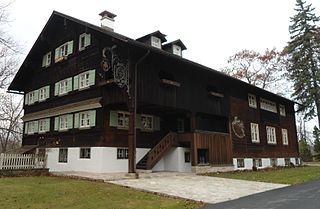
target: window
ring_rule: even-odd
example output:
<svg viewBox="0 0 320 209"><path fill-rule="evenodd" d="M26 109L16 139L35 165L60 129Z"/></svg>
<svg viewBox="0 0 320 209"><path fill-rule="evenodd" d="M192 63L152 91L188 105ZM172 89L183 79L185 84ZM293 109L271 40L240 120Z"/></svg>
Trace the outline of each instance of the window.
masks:
<svg viewBox="0 0 320 209"><path fill-rule="evenodd" d="M56 47L55 54L55 61L56 63L63 60L64 59L65 59L68 55L73 53L73 41L68 41L70 42L67 42L57 48Z"/></svg>
<svg viewBox="0 0 320 209"><path fill-rule="evenodd" d="M43 119L39 120L39 133L44 133L49 131L50 129L50 120L48 117L47 119Z"/></svg>
<svg viewBox="0 0 320 209"><path fill-rule="evenodd" d="M59 120L60 127L59 125L59 130L67 130L68 128L68 120L67 115L62 115L64 116L60 116L59 118L60 122Z"/></svg>
<svg viewBox="0 0 320 209"><path fill-rule="evenodd" d="M237 159L237 168L244 168L245 166L244 159Z"/></svg>
<svg viewBox="0 0 320 209"><path fill-rule="evenodd" d="M285 166L290 166L290 158L285 158Z"/></svg>
<svg viewBox="0 0 320 209"><path fill-rule="evenodd" d="M117 151L117 159L128 159L128 149L126 148L118 148Z"/></svg>
<svg viewBox="0 0 320 209"><path fill-rule="evenodd" d="M50 87L48 86L46 86L39 89L39 101L45 101L48 97L49 99L49 91Z"/></svg>
<svg viewBox="0 0 320 209"><path fill-rule="evenodd" d="M180 56L182 55L181 47L177 45L173 45L172 47L173 49L173 54Z"/></svg>
<svg viewBox="0 0 320 209"><path fill-rule="evenodd" d="M298 165L299 165L299 158L295 158L295 164Z"/></svg>
<svg viewBox="0 0 320 209"><path fill-rule="evenodd" d="M89 86L89 72L86 72L79 75L79 89L84 88Z"/></svg>
<svg viewBox="0 0 320 209"><path fill-rule="evenodd" d="M80 114L80 128L86 127L90 127L90 116L89 112L83 112L81 113Z"/></svg>
<svg viewBox="0 0 320 209"><path fill-rule="evenodd" d="M287 129L281 129L282 133L282 139L283 145L288 145L288 133Z"/></svg>
<svg viewBox="0 0 320 209"><path fill-rule="evenodd" d="M26 123L25 132L27 134L33 134L38 132L38 121L31 121Z"/></svg>
<svg viewBox="0 0 320 209"><path fill-rule="evenodd" d="M149 131L153 130L153 117L150 115L141 115L141 120L142 130L151 130Z"/></svg>
<svg viewBox="0 0 320 209"><path fill-rule="evenodd" d="M285 106L280 104L279 107L279 111L281 116L286 116Z"/></svg>
<svg viewBox="0 0 320 209"><path fill-rule="evenodd" d="M80 159L90 159L91 157L91 149L89 148L80 148Z"/></svg>
<svg viewBox="0 0 320 209"><path fill-rule="evenodd" d="M56 83L55 84L55 90L54 94L55 96L59 96L64 95L71 91L72 91L72 77L70 78L68 78L60 81Z"/></svg>
<svg viewBox="0 0 320 209"><path fill-rule="evenodd" d="M160 38L153 36L151 36L151 46L161 49L161 42Z"/></svg>
<svg viewBox="0 0 320 209"><path fill-rule="evenodd" d="M253 166L257 167L255 168L262 167L262 159L260 158L258 159L253 159Z"/></svg>
<svg viewBox="0 0 320 209"><path fill-rule="evenodd" d="M184 159L185 163L190 163L191 162L191 158L190 153L189 151L185 152L184 153Z"/></svg>
<svg viewBox="0 0 320 209"><path fill-rule="evenodd" d="M272 167L276 167L277 165L277 159L275 158L271 158L270 160L270 164Z"/></svg>
<svg viewBox="0 0 320 209"><path fill-rule="evenodd" d="M95 69L94 69L82 73L73 77L74 84L73 86L73 90L81 90L89 87L95 84Z"/></svg>
<svg viewBox="0 0 320 209"><path fill-rule="evenodd" d="M63 163L67 163L68 159L68 149L66 148L60 148L59 151L59 157L58 162Z"/></svg>
<svg viewBox="0 0 320 209"><path fill-rule="evenodd" d="M277 113L277 110L276 103L262 98L260 100L260 105L261 109L276 113Z"/></svg>
<svg viewBox="0 0 320 209"><path fill-rule="evenodd" d="M91 35L89 34L84 33L80 35L79 38L79 51L81 51L85 49L85 48L91 44Z"/></svg>
<svg viewBox="0 0 320 209"><path fill-rule="evenodd" d="M267 126L266 125L267 140L268 144L276 144L276 131L275 127Z"/></svg>
<svg viewBox="0 0 320 209"><path fill-rule="evenodd" d="M198 164L207 164L209 163L208 156L208 149L198 149Z"/></svg>
<svg viewBox="0 0 320 209"><path fill-rule="evenodd" d="M257 108L256 96L251 94L248 94L248 99L249 107L256 108Z"/></svg>
<svg viewBox="0 0 320 209"><path fill-rule="evenodd" d="M38 101L38 91L36 90L34 91L30 91L32 92L27 93L26 98L27 96L26 100L26 104L30 105L36 103L34 102Z"/></svg>
<svg viewBox="0 0 320 209"><path fill-rule="evenodd" d="M259 133L259 125L255 123L250 123L251 129L251 141L254 142L258 143L260 142Z"/></svg>
<svg viewBox="0 0 320 209"><path fill-rule="evenodd" d="M118 112L118 127L121 128L128 128L129 126L129 113L127 112Z"/></svg>
<svg viewBox="0 0 320 209"><path fill-rule="evenodd" d="M46 67L50 66L51 62L51 52L49 52L43 56L42 63L42 67Z"/></svg>
<svg viewBox="0 0 320 209"><path fill-rule="evenodd" d="M184 120L182 119L178 119L177 122L177 132L179 133L183 133L185 130L184 124Z"/></svg>

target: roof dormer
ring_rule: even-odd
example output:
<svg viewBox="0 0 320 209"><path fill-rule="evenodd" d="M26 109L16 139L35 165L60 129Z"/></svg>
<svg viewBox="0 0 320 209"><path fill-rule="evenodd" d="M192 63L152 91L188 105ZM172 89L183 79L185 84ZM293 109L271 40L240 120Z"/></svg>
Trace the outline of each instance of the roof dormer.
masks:
<svg viewBox="0 0 320 209"><path fill-rule="evenodd" d="M165 37L166 35L161 33L160 31L156 31L152 33L151 33L137 39L135 40L144 43L157 48L161 49L162 47L162 43L163 43L167 41Z"/></svg>
<svg viewBox="0 0 320 209"><path fill-rule="evenodd" d="M176 40L172 42L168 43L164 45L163 44L163 49L166 51L171 53L182 57L182 51L186 49L185 45L183 43L179 38L178 40Z"/></svg>

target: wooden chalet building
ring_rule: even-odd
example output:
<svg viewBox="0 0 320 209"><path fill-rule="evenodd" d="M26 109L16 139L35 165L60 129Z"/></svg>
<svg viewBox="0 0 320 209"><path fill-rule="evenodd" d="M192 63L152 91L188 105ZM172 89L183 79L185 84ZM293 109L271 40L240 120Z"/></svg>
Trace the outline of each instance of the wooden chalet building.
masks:
<svg viewBox="0 0 320 209"><path fill-rule="evenodd" d="M299 163L299 157L295 121L294 102L209 68L183 58L182 51L186 48L180 39L166 44L165 35L158 31L135 40L114 32L113 27L115 14L105 11L101 13L102 26L99 27L54 11L23 63L8 90L14 93L23 93L25 98L23 119L24 123L23 146L36 147L35 153L47 153L47 166L53 171L127 172L129 159L129 172L134 171L134 167L156 171L176 171L187 172L217 168L252 169L253 165L260 168L276 165L282 166Z"/></svg>

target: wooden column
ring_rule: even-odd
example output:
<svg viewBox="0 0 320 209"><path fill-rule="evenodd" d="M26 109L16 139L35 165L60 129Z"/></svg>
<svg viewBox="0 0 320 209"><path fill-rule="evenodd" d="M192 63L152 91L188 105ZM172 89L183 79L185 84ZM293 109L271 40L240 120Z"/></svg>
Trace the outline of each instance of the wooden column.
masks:
<svg viewBox="0 0 320 209"><path fill-rule="evenodd" d="M190 127L192 135L191 144L191 162L192 166L196 166L197 164L197 151L196 140L195 136L196 138L196 132L195 134L196 128L196 114L194 113L192 113L190 119Z"/></svg>

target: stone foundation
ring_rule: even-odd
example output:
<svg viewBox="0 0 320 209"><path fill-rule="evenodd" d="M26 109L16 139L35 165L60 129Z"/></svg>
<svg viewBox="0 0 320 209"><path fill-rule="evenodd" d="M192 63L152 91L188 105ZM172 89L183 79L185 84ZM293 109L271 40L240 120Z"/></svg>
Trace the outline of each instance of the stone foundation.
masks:
<svg viewBox="0 0 320 209"><path fill-rule="evenodd" d="M48 176L49 174L49 169L45 168L41 169L20 169L4 170L0 170L0 177L9 177L26 176Z"/></svg>

